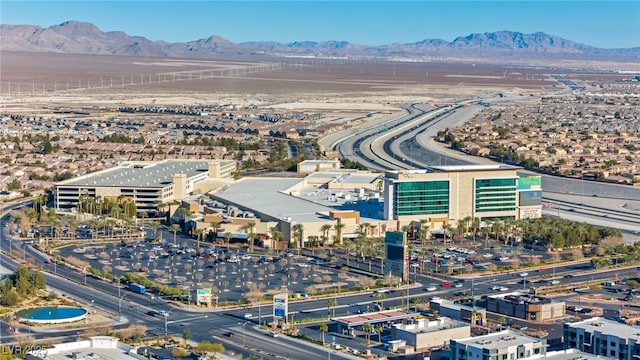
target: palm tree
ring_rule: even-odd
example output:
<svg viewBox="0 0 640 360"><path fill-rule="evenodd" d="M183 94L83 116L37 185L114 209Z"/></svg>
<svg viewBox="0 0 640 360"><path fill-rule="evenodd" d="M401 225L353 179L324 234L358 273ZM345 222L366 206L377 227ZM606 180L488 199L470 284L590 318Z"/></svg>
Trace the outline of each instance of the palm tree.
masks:
<svg viewBox="0 0 640 360"><path fill-rule="evenodd" d="M367 344L370 344L370 340L371 334L373 328L371 324L369 322L365 322L363 325L363 330L365 333L365 337L367 341Z"/></svg>
<svg viewBox="0 0 640 360"><path fill-rule="evenodd" d="M225 238L227 245L227 250L231 249L230 248L230 240L232 239L233 235L232 233L227 231L227 232L224 233Z"/></svg>
<svg viewBox="0 0 640 360"><path fill-rule="evenodd" d="M493 224L493 231L495 234L495 236L497 243L500 239L500 234L501 236L504 232L505 225L504 221L499 220L495 220Z"/></svg>
<svg viewBox="0 0 640 360"><path fill-rule="evenodd" d="M246 224L246 228L247 232L248 232L247 237L249 244L249 252L253 252L254 250L254 240L256 235L254 232L256 226L255 222L248 222L250 223Z"/></svg>
<svg viewBox="0 0 640 360"><path fill-rule="evenodd" d="M492 228L492 224L490 221L486 221L486 226L481 229L481 231L484 237L485 243L485 248L488 248L489 244L488 246L489 236Z"/></svg>
<svg viewBox="0 0 640 360"><path fill-rule="evenodd" d="M381 335L384 330L382 326L379 325L375 327L375 331L378 335L378 342L381 342Z"/></svg>
<svg viewBox="0 0 640 360"><path fill-rule="evenodd" d="M195 232L197 242L197 246L198 250L200 248L200 244L201 238L202 237L204 233L204 229L196 229Z"/></svg>
<svg viewBox="0 0 640 360"><path fill-rule="evenodd" d="M478 230L480 226L480 218L474 217L472 217L472 221L471 222L473 230L473 241L475 245Z"/></svg>
<svg viewBox="0 0 640 360"><path fill-rule="evenodd" d="M332 227L330 224L325 224L321 226L320 229L322 231L322 235L323 243L325 245L328 240L328 234Z"/></svg>
<svg viewBox="0 0 640 360"><path fill-rule="evenodd" d="M346 264L348 268L350 264L350 254L354 246L354 242L350 239L345 239L343 243L343 247L345 251L346 260Z"/></svg>
<svg viewBox="0 0 640 360"><path fill-rule="evenodd" d="M213 222L210 222L210 225L213 230L214 233L218 231L217 230L220 225L221 224L215 221L211 221Z"/></svg>
<svg viewBox="0 0 640 360"><path fill-rule="evenodd" d="M339 245L341 244L343 239L342 234L342 232L345 226L345 224L342 224L339 219L338 222L338 223L334 225L334 228L336 232L336 241L338 243L334 245Z"/></svg>
<svg viewBox="0 0 640 360"><path fill-rule="evenodd" d="M443 232L444 232L443 236L445 244L447 241L447 236L448 234L452 234L452 231L453 229L451 225L447 223L448 224L444 224L442 228L443 228Z"/></svg>
<svg viewBox="0 0 640 360"><path fill-rule="evenodd" d="M294 238L296 241L296 243L298 251L298 257L300 254L300 252L303 245L303 232L304 228L302 223L297 223L293 225L293 232Z"/></svg>
<svg viewBox="0 0 640 360"><path fill-rule="evenodd" d="M319 327L319 331L321 332L323 347L325 344L325 333L328 332L328 325L326 324L322 324Z"/></svg>
<svg viewBox="0 0 640 360"><path fill-rule="evenodd" d="M278 251L278 243L279 241L282 237L282 232L279 231L277 227L271 227L269 230L273 243L274 241L274 246Z"/></svg>
<svg viewBox="0 0 640 360"><path fill-rule="evenodd" d="M470 216L466 216L458 224L458 229L462 230L463 234L461 234L461 240L465 238L464 237L469 231L472 225L472 217Z"/></svg>
<svg viewBox="0 0 640 360"><path fill-rule="evenodd" d="M157 221L153 221L148 225L153 229L154 233L154 241L158 240L157 239L157 232L160 226L160 223Z"/></svg>
<svg viewBox="0 0 640 360"><path fill-rule="evenodd" d="M376 293L375 297L379 302L381 310L384 309L384 300L386 299L386 295L383 293Z"/></svg>
<svg viewBox="0 0 640 360"><path fill-rule="evenodd" d="M335 317L335 308L337 305L337 303L335 299L328 299L326 302L328 311L328 315L333 309L333 317Z"/></svg>
<svg viewBox="0 0 640 360"><path fill-rule="evenodd" d="M174 240L174 244L176 244L176 239L177 231L180 230L180 225L178 224L171 224L171 229L173 232Z"/></svg>
<svg viewBox="0 0 640 360"><path fill-rule="evenodd" d="M430 227L428 219L421 219L420 222L420 238L422 242L421 243L422 247L426 246L425 245L425 242L428 236L428 232Z"/></svg>

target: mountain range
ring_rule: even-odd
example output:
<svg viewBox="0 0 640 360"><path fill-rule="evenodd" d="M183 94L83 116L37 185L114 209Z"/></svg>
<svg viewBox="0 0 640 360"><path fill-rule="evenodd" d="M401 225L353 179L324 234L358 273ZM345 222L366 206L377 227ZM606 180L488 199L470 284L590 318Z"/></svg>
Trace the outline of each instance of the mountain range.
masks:
<svg viewBox="0 0 640 360"><path fill-rule="evenodd" d="M234 43L216 35L192 41L171 43L163 41L154 41L138 36L132 36L120 31L104 32L91 23L71 21L45 28L32 25L0 25L0 51L56 52L61 53L118 55L156 57L207 58L225 56L293 56L323 58L333 58L410 60L448 59L480 61L485 60L516 61L521 60L591 60L621 62L640 62L640 47L621 49L607 49L592 47L541 32L531 34L509 31L501 31L461 36L449 42L441 39L428 39L413 43L398 43L376 46L369 46L340 41L303 41L288 43L257 41Z"/></svg>

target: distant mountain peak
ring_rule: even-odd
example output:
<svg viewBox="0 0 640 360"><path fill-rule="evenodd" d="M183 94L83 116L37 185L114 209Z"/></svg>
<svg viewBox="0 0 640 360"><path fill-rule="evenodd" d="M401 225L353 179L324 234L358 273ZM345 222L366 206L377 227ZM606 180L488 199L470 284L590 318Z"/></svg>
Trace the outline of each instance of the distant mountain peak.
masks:
<svg viewBox="0 0 640 360"><path fill-rule="evenodd" d="M87 54L103 54L160 57L211 57L219 55L265 56L335 56L357 58L409 58L417 60L436 58L471 59L477 61L484 58L523 62L539 59L550 60L575 60L640 61L640 48L622 49L600 49L578 43L539 31L531 34L505 30L473 34L457 37L450 42L440 39L427 39L414 43L403 44L399 43L377 46L369 46L334 40L320 42L316 41L297 41L286 44L270 41L253 41L237 44L217 35L183 43L168 43L164 41L151 41L143 37L129 35L121 31L103 32L92 23L71 20L46 28L28 25L0 25L0 50L60 52Z"/></svg>

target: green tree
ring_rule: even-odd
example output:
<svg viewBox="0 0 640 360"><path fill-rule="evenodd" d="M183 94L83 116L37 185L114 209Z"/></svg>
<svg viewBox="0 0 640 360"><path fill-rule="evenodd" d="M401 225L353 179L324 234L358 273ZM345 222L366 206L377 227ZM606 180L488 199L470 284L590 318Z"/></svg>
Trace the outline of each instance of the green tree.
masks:
<svg viewBox="0 0 640 360"><path fill-rule="evenodd" d="M20 190L22 186L21 185L20 181L17 178L13 180L8 184L7 185L7 189L11 191L18 190Z"/></svg>
<svg viewBox="0 0 640 360"><path fill-rule="evenodd" d="M213 353L215 358L215 353L223 353L225 350L223 345L218 343L212 343L208 341L201 341L195 348L196 351L203 354L209 354Z"/></svg>
<svg viewBox="0 0 640 360"><path fill-rule="evenodd" d="M32 285L35 289L36 290L41 290L46 289L46 278L42 272L38 270L37 270L32 273L31 277L31 281Z"/></svg>
<svg viewBox="0 0 640 360"><path fill-rule="evenodd" d="M4 294L3 295L0 303L5 306L12 307L17 305L20 301L20 297L18 293L14 290L10 290L8 293Z"/></svg>
<svg viewBox="0 0 640 360"><path fill-rule="evenodd" d="M192 334L189 328L187 327L185 327L183 331L182 337L185 342L185 343L192 338Z"/></svg>
<svg viewBox="0 0 640 360"><path fill-rule="evenodd" d="M30 272L28 268L24 266L20 266L16 271L15 280L15 287L20 297L26 297L30 295L32 291L32 286Z"/></svg>

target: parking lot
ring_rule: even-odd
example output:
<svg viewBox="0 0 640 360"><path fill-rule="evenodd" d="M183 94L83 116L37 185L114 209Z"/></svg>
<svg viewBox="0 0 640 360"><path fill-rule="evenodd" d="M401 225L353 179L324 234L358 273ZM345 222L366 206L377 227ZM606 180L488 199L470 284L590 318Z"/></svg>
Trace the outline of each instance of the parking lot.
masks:
<svg viewBox="0 0 640 360"><path fill-rule="evenodd" d="M93 268L106 271L117 277L129 272L144 276L156 283L192 291L197 288L213 288L212 294L220 302L255 299L271 294L287 292L299 297L307 297L310 293L339 291L346 288L368 284L372 281L362 276L355 276L347 271L347 268L339 269L332 264L315 257L299 256L289 252L277 254L247 254L246 249L232 246L229 250L224 246L201 242L200 248L196 248L195 241L188 239L178 239L177 243L169 242L155 243L140 241L125 244L119 242L80 246L68 246L55 250L60 256L67 259L73 257L86 262Z"/></svg>

